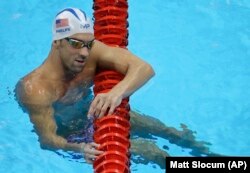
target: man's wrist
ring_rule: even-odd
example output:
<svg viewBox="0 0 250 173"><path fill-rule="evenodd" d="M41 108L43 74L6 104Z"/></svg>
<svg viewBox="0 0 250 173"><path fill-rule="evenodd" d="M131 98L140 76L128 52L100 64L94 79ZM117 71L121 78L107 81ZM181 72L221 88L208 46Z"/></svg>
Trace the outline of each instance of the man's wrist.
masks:
<svg viewBox="0 0 250 173"><path fill-rule="evenodd" d="M84 152L84 148L86 144L87 143L81 143L80 150L80 152Z"/></svg>

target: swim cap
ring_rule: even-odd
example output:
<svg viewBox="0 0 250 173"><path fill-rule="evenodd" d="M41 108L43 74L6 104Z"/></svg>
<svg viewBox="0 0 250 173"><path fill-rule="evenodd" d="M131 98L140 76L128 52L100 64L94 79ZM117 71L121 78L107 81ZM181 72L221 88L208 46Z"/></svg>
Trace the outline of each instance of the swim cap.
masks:
<svg viewBox="0 0 250 173"><path fill-rule="evenodd" d="M86 17L86 15L82 10L75 8L67 8L65 9L64 9L57 14L53 22L52 30L53 36L53 40L57 40L68 37L75 34L80 33L94 33L93 28L93 24L90 19Z"/></svg>

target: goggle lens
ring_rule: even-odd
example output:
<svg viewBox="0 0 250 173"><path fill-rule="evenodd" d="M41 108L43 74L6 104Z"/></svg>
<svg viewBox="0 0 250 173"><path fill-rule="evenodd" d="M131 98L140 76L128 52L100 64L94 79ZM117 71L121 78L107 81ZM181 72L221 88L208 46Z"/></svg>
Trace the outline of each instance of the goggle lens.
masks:
<svg viewBox="0 0 250 173"><path fill-rule="evenodd" d="M94 39L90 41L86 42L81 41L76 39L70 38L66 38L64 39L68 41L68 42L73 48L78 49L85 47L88 47L86 48L91 49L94 41Z"/></svg>

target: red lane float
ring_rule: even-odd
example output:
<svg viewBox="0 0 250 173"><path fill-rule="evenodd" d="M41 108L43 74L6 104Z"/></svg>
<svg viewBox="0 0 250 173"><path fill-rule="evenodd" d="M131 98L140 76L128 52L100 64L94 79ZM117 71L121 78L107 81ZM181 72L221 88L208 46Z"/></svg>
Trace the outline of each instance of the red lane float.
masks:
<svg viewBox="0 0 250 173"><path fill-rule="evenodd" d="M105 151L104 153L96 158L93 165L95 173L130 173L130 152L129 154L130 143L129 139L130 135L130 119L129 112L130 108L129 103L129 98L125 98L119 106L117 107L112 115L105 116L94 121L94 141L100 144L99 150ZM96 39L103 42L108 45L124 48L128 45L128 29L127 31L128 24L127 20L128 14L128 5L127 0L94 0L93 10L94 8L94 31ZM95 96L100 93L104 93L108 92L125 77L123 75L117 72L108 70L109 71L101 70L103 71L98 71L94 79L94 92Z"/></svg>

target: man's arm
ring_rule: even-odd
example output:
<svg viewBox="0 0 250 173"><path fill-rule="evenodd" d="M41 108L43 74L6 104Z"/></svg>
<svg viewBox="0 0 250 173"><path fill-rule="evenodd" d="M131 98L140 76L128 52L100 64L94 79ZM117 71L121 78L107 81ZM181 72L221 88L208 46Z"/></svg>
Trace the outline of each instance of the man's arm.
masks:
<svg viewBox="0 0 250 173"><path fill-rule="evenodd" d="M91 57L95 58L97 63L97 67L115 70L125 75L124 79L113 88L109 93L101 94L97 95L92 103L89 111L88 116L95 115L100 117L103 116L107 109L110 108L108 114L112 114L115 108L120 104L122 99L129 96L142 86L154 75L154 71L150 65L144 61L127 50L122 48L108 46L98 41L96 41L91 51Z"/></svg>
<svg viewBox="0 0 250 173"><path fill-rule="evenodd" d="M81 150L81 144L73 144L69 143L63 138L57 135L56 132L57 126L54 119L54 110L52 106L53 97L48 88L47 88L37 80L34 82L30 82L33 80L23 80L17 85L16 92L17 98L19 102L22 105L29 115L30 119L33 124L36 131L38 135L41 147L41 148L53 150L62 149L66 151L73 150L71 151L80 152Z"/></svg>
<svg viewBox="0 0 250 173"><path fill-rule="evenodd" d="M56 150L61 149L66 151L70 151L81 152L81 144L77 144L69 143L63 137L59 136L56 134L57 126L54 119L54 111L52 107L47 105L40 105L36 106L30 106L29 109L29 113L31 122L34 124L34 127L39 137L40 144L42 149Z"/></svg>
<svg viewBox="0 0 250 173"><path fill-rule="evenodd" d="M34 125L35 130L38 135L41 147L41 148L45 149L54 150L63 149L61 150L67 151L84 152L86 161L92 164L92 159L96 158L96 155L103 153L94 149L99 145L92 143L87 144L83 143L78 144L76 143L68 143L66 139L56 134L57 126L54 117L54 110L52 106L53 101L52 100L53 96L50 93L47 88L43 87L43 85L38 83L32 84L27 85L23 84L19 84L16 90L17 100L24 106L28 113L31 121Z"/></svg>

